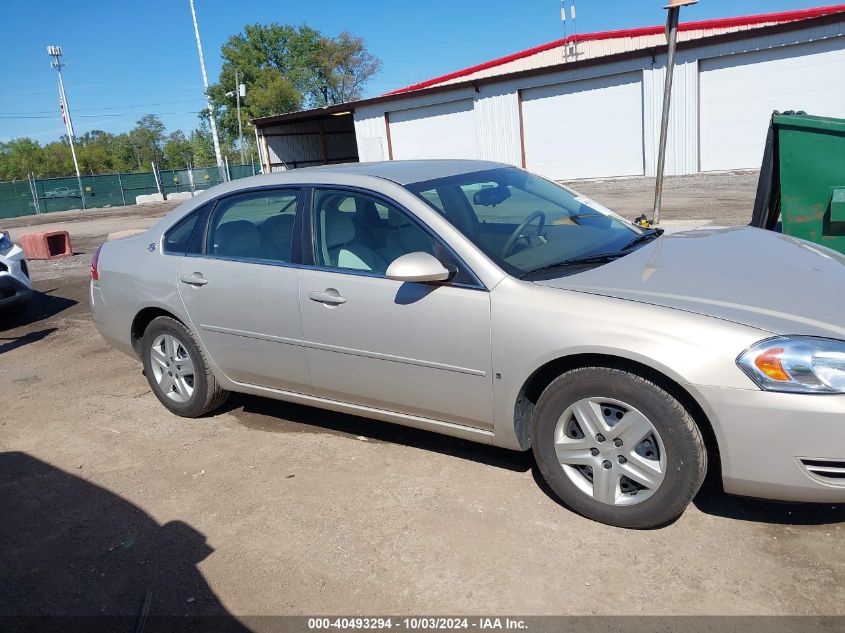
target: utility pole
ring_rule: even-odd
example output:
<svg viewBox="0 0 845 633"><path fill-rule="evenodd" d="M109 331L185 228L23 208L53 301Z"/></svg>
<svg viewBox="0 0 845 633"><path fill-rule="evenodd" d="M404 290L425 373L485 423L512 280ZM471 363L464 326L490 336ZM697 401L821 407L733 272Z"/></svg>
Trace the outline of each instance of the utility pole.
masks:
<svg viewBox="0 0 845 633"><path fill-rule="evenodd" d="M63 52L61 46L52 45L47 47L48 55L55 59L51 63L51 67L56 68L58 75L58 83L60 103L60 107L68 138L75 170L80 195L83 209L87 208L76 154L74 144L74 134L69 106L66 96L63 82L62 71L63 66L61 59Z"/></svg>
<svg viewBox="0 0 845 633"><path fill-rule="evenodd" d="M239 133L239 145L241 164L245 164L243 141L243 132L241 116L240 103L241 97L245 96L245 84L239 83L239 77L237 69L235 72L235 81L238 125Z"/></svg>
<svg viewBox="0 0 845 633"><path fill-rule="evenodd" d="M221 173L221 177L226 178L222 175L223 169L223 163L216 123L210 99L208 95L208 87L209 87L200 37L194 4L194 0L189 0L192 16L200 64L209 116L211 130L217 165Z"/></svg>
<svg viewBox="0 0 845 633"><path fill-rule="evenodd" d="M672 0L664 8L668 10L666 33L668 45L660 135L658 150L658 159L652 224L660 223L660 215L662 200L663 183L665 167L665 158L671 102L671 97L677 38L677 31L681 6L696 4L699 0Z"/></svg>

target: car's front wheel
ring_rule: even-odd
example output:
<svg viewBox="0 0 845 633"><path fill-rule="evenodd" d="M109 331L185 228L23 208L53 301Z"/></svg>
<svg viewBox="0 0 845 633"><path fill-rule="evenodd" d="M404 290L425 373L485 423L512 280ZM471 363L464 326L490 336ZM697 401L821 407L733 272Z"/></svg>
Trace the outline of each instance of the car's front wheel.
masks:
<svg viewBox="0 0 845 633"><path fill-rule="evenodd" d="M178 321L169 317L158 317L151 321L144 333L142 341L142 359L146 376L153 392L162 404L174 414L185 417L199 417L221 406L228 396L228 392L222 389L211 371L201 349L188 328Z"/></svg>
<svg viewBox="0 0 845 633"><path fill-rule="evenodd" d="M706 475L707 455L701 432L689 412L668 391L638 375L610 367L590 367L572 370L560 376L547 387L537 403L532 430L533 450L540 470L551 489L567 505L586 517L615 526L631 528L650 528L665 524L679 517L698 491Z"/></svg>

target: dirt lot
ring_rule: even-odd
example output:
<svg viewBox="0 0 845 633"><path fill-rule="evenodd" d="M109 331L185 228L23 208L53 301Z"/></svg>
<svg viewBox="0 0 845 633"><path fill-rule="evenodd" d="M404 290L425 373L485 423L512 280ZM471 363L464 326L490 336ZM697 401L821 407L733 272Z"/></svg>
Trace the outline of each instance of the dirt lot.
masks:
<svg viewBox="0 0 845 633"><path fill-rule="evenodd" d="M148 591L152 595L152 614L413 614L845 614L845 507L775 504L729 497L708 485L678 522L659 530L635 532L611 528L582 519L557 503L540 482L530 456L353 417L251 397L233 397L223 412L208 419L186 420L170 415L152 395L138 363L107 347L90 322L86 297L91 250L108 232L146 223L166 209L149 207L39 217L37 221L69 226L78 255L62 261L32 263L37 296L27 325L0 327L0 544L0 614L135 614ZM730 175L670 180L666 216L677 220L748 221L754 177ZM583 182L585 192L629 215L649 205L646 181ZM19 234L31 220L6 221Z"/></svg>

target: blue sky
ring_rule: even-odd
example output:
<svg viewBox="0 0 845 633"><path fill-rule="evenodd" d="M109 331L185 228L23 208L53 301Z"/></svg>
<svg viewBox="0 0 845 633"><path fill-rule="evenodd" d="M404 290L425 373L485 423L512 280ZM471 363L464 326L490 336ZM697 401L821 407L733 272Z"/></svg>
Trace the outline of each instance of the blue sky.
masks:
<svg viewBox="0 0 845 633"><path fill-rule="evenodd" d="M139 117L150 112L160 115L168 129L193 130L204 101L188 0L2 0L0 16L0 141L28 135L43 143L57 139L63 132L57 102L56 73L49 66L46 45L59 44L65 49L65 82L77 135L96 128L114 132L127 131ZM344 30L364 37L371 52L383 60L383 71L368 84L367 97L562 37L559 0L428 0L424 2L400 0L310 0L294 2L283 0L195 0L210 82L220 73L220 45L249 22L306 23L332 36ZM660 0L577 0L579 33L660 24L666 19ZM705 0L683 11L683 21L780 11L832 4L819 0Z"/></svg>

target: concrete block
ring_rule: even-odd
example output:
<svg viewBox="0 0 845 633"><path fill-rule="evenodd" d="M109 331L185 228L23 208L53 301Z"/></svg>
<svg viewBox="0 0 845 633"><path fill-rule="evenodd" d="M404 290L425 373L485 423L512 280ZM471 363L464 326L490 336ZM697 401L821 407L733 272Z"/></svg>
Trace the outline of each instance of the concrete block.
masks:
<svg viewBox="0 0 845 633"><path fill-rule="evenodd" d="M73 252L70 239L67 231L51 231L49 232L44 232L25 234L20 237L21 246L27 258L31 260L49 260L72 256Z"/></svg>
<svg viewBox="0 0 845 633"><path fill-rule="evenodd" d="M147 229L128 229L119 231L112 232L107 235L107 241L111 241L133 236L144 232Z"/></svg>
<svg viewBox="0 0 845 633"><path fill-rule="evenodd" d="M187 200L192 198L194 194L188 190L183 192L176 192L167 194L167 200Z"/></svg>
<svg viewBox="0 0 845 633"><path fill-rule="evenodd" d="M162 194L155 193L155 194L140 195L136 197L136 204L143 204L159 202L163 202L164 198Z"/></svg>

